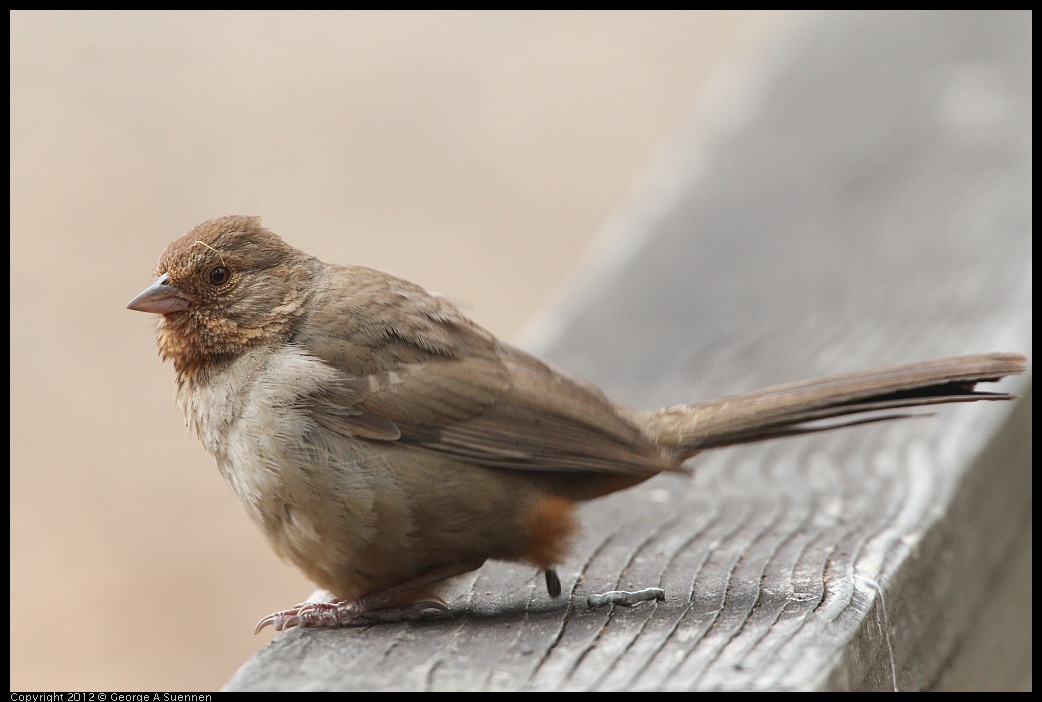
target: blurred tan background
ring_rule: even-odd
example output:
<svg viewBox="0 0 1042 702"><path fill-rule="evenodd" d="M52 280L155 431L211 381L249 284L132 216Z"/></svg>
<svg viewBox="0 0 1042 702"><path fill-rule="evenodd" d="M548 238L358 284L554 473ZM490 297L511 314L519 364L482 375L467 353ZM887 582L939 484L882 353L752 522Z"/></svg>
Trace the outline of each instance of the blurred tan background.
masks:
<svg viewBox="0 0 1042 702"><path fill-rule="evenodd" d="M495 333L516 341L526 321L549 299L670 136L681 124L699 126L692 104L709 79L748 59L795 17L789 14L756 12L520 13L233 13L15 12L11 16L11 688L15 690L213 690L273 634L252 635L258 618L307 597L312 586L272 554L172 405L173 373L155 354L152 319L123 308L148 282L163 246L198 222L221 214L256 214L290 243L326 260L375 266L449 295Z"/></svg>

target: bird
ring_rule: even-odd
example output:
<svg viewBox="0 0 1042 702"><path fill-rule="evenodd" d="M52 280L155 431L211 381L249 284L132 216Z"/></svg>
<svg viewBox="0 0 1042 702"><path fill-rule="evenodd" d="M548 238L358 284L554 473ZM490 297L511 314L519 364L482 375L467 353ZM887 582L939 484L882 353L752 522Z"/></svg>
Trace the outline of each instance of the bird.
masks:
<svg viewBox="0 0 1042 702"><path fill-rule="evenodd" d="M259 217L234 215L203 222L169 244L158 261L153 282L127 304L129 309L158 315L157 344L160 357L174 365L177 405L252 519L277 553L334 597L328 601L302 603L262 618L256 629L325 628L417 618L449 609L437 595L448 581L494 560L526 563L543 571L550 597L562 592L556 568L567 555L578 530L576 504L632 487L661 473L689 473L688 460L705 450L909 416L906 408L940 403L1013 399L1013 394L975 390L976 384L1023 372L1027 361L1018 353L989 353L916 362L783 385L688 405L639 410L613 400L598 387L501 340L464 315L452 301L405 280L364 266L328 264L291 246L263 226Z"/></svg>

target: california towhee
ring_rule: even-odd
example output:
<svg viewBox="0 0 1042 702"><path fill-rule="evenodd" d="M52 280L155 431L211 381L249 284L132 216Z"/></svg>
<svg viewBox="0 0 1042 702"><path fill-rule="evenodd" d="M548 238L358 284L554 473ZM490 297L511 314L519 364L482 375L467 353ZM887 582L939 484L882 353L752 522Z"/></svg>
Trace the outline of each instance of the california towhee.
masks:
<svg viewBox="0 0 1042 702"><path fill-rule="evenodd" d="M999 353L929 361L779 386L698 404L642 411L613 402L597 388L500 341L463 315L452 303L409 282L368 268L326 264L284 243L252 217L230 216L205 222L171 243L159 259L155 281L128 304L129 309L159 314L159 355L175 364L178 405L255 522L260 525L276 552L338 598L329 603L306 604L265 617L257 627L329 627L354 622L419 616L425 609L447 609L433 597L441 581L478 568L488 559L526 562L545 570L550 594L561 592L553 566L561 561L576 527L574 504L630 487L664 471L684 471L683 462L706 449L891 418L874 416L821 425L819 419L948 402L1010 399L1010 395L975 391L973 385L1023 371L1025 360L1019 354Z"/></svg>

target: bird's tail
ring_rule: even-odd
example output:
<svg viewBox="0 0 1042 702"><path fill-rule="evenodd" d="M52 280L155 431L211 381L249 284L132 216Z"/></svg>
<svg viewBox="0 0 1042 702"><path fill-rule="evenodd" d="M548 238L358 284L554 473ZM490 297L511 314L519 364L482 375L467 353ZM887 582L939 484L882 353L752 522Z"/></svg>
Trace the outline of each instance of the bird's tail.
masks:
<svg viewBox="0 0 1042 702"><path fill-rule="evenodd" d="M1014 353L991 353L934 360L888 367L769 387L750 393L692 405L683 405L638 413L647 431L663 446L673 449L686 458L706 449L828 430L836 428L910 416L906 413L891 411L941 403L1013 399L1014 395L974 390L977 383L997 381L1005 376L1025 372L1025 357ZM878 413L834 422L822 421L864 413Z"/></svg>

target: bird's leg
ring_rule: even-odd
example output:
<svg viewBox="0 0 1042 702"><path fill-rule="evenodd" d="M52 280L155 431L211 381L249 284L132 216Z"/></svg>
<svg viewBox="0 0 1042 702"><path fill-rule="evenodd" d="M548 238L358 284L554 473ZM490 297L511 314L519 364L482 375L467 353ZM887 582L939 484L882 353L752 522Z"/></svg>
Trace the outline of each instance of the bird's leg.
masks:
<svg viewBox="0 0 1042 702"><path fill-rule="evenodd" d="M544 575L548 594L553 598L560 596L562 588L561 587L561 583L556 569L552 566L545 568Z"/></svg>
<svg viewBox="0 0 1042 702"><path fill-rule="evenodd" d="M399 604L403 596L442 581L477 569L483 564L482 560L436 568L409 582L381 591L364 595L352 600L335 599L328 602L306 602L289 609L270 614L258 623L255 634L270 624L277 632L297 627L306 628L335 628L344 626L420 619L427 610L450 611L443 601L432 599Z"/></svg>

